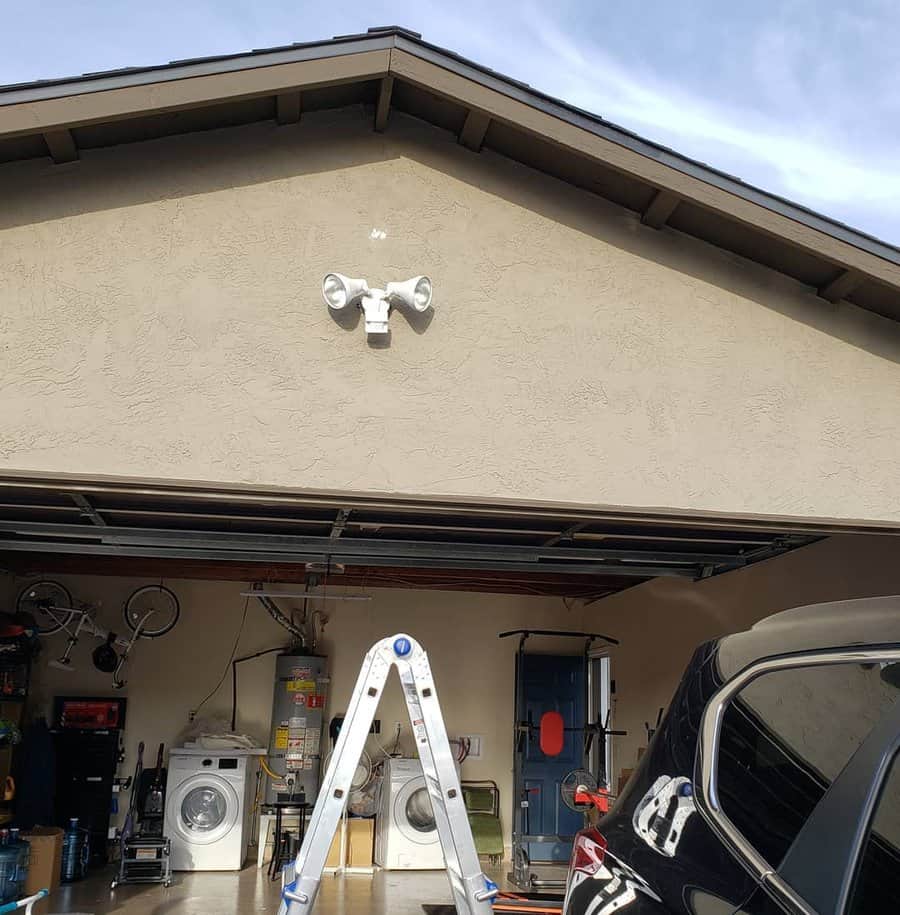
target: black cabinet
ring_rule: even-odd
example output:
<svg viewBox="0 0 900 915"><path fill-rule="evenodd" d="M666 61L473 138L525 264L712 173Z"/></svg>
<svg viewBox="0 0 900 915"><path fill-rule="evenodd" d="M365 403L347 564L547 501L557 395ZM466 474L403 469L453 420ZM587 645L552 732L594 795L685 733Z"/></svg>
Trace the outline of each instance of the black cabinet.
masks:
<svg viewBox="0 0 900 915"><path fill-rule="evenodd" d="M78 817L80 826L90 832L91 864L107 864L108 841L114 780L118 763L120 730L72 730L58 729L53 731L56 760L56 794L55 803L57 824L65 828L70 818Z"/></svg>

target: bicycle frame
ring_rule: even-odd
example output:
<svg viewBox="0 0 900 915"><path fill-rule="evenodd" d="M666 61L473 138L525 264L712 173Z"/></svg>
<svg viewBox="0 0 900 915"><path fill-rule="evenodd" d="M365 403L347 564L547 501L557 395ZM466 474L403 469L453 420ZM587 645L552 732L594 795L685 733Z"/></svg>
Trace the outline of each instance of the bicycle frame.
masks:
<svg viewBox="0 0 900 915"><path fill-rule="evenodd" d="M113 687L119 690L125 686L125 681L120 678L120 674L136 641L140 638L141 633L147 622L155 611L151 609L143 616L134 630L130 639L122 645L124 640L120 638L116 638L115 645L125 648L119 656L119 660L116 668L113 674Z"/></svg>
<svg viewBox="0 0 900 915"><path fill-rule="evenodd" d="M107 640L111 633L97 624L93 616L95 608L87 606L83 608L68 608L64 610L54 607L46 608L53 616L57 612L67 615L72 613L77 614L79 618L73 632L70 628L71 620L61 624L68 637L66 648L62 656L50 662L51 666L64 670L71 670L71 654L78 642L83 631L102 641ZM125 687L125 682L121 677L121 673L136 642L139 638L148 621L155 611L151 609L141 619L133 631L130 639L115 635L111 645L121 650L116 668L113 673L113 688L118 689Z"/></svg>
<svg viewBox="0 0 900 915"><path fill-rule="evenodd" d="M69 628L71 621L62 623L62 628L68 636L66 648L62 656L49 663L53 666L62 669L71 669L71 652L78 643L81 634L83 630L87 631L92 635L99 638L105 638L107 634L99 632L91 614L93 609L68 609L64 611L67 615L73 612L80 616L73 632ZM47 608L49 613L54 614L59 608Z"/></svg>

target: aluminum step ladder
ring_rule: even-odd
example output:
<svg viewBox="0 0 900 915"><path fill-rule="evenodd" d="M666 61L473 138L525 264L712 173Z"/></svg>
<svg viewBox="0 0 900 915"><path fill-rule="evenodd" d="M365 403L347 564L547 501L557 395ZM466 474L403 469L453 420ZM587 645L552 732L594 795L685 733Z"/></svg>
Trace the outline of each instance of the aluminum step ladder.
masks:
<svg viewBox="0 0 900 915"><path fill-rule="evenodd" d="M353 776L360 759L390 670L395 666L399 674L439 836L457 915L492 915L491 899L497 895L497 887L482 873L426 652L416 640L403 633L377 642L366 655L301 848L294 865L295 878L284 885L279 915L309 915L314 905L327 855L347 801Z"/></svg>

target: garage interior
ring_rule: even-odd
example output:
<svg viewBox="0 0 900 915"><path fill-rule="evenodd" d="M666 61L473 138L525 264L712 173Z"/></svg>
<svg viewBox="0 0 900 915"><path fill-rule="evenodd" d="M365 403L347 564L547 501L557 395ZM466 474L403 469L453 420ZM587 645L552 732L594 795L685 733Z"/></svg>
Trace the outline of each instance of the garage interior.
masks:
<svg viewBox="0 0 900 915"><path fill-rule="evenodd" d="M179 747L199 720L222 719L264 751L271 743L278 656L297 653L296 640L265 608L265 600L310 638L301 654L321 657L321 742L309 756L317 770L329 752L329 723L345 711L365 652L378 640L402 631L414 636L428 652L452 748L461 750L461 780L495 784L503 852L484 858L485 871L506 886L513 829L513 741L516 638L497 639L504 630L545 630L600 633L610 638L592 643L594 660L607 659L609 728L627 733L608 740L610 782L615 788L634 766L695 645L793 605L900 591L895 538L889 530L785 521L594 512L562 506L417 500L114 481L6 478L0 481L0 597L9 611L36 581L58 582L70 593L74 607L93 607L100 627L121 633L123 607L137 588L162 585L176 595L181 612L174 628L157 638L137 640L123 669L124 689L91 661L101 640L82 633L67 671L53 665L67 648L64 632L41 637L24 702L15 702L26 745L5 756L10 771L27 745L28 723L42 716L56 729L61 698L127 700L123 729L112 738L122 753L109 777L121 786L135 765L138 743L143 741L145 769L153 771L156 746ZM94 850L86 878L56 890L51 911L113 911L126 900L130 911L192 911L191 902L225 912L250 904L275 912L281 884L270 878L271 843L258 851L268 774L249 793L248 849L241 873L176 872L172 886L109 886L117 871L115 838ZM321 911L361 911L362 902L403 912L446 900L448 891L442 872L374 868L372 838L380 829L376 786L388 755L414 759L415 747L399 683L390 679L378 709L379 733L370 735L362 812L378 814L349 845L346 879L323 882ZM550 660L580 656L583 639L532 638L525 649ZM111 837L123 824L128 794L122 787L103 826ZM71 759L58 758L56 780L68 777ZM56 807L56 826L65 827L73 811ZM557 861L564 863L568 849L556 848ZM554 868L534 869L552 881ZM269 755L269 770L286 763ZM250 597L254 587L271 598Z"/></svg>

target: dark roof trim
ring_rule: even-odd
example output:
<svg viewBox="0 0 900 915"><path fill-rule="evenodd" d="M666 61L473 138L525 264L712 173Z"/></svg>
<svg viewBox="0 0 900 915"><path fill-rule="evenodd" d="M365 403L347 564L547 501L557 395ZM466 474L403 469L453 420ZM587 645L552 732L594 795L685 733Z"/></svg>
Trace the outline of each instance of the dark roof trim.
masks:
<svg viewBox="0 0 900 915"><path fill-rule="evenodd" d="M200 76L214 75L378 50L389 50L395 47L394 35L390 33L382 35L360 35L315 42L294 44L276 48L255 50L236 54L175 61L157 66L130 68L86 74L75 77L0 86L0 107L4 106L171 81Z"/></svg>
<svg viewBox="0 0 900 915"><path fill-rule="evenodd" d="M787 199L766 191L699 161L685 156L667 147L644 138L603 118L536 90L527 84L513 80L450 52L422 41L412 41L399 35L394 43L397 48L446 69L602 138L620 145L689 176L700 180L815 229L876 256L900 265L900 248Z"/></svg>
<svg viewBox="0 0 900 915"><path fill-rule="evenodd" d="M178 61L163 65L87 74L74 78L50 80L0 87L0 107L170 81L373 51L397 49L431 63L601 138L619 145L690 177L697 179L896 265L900 265L900 248L798 204L749 184L735 177L641 137L598 116L573 106L449 51L421 40L417 33L398 27L372 29L366 34L342 36L328 40L296 44L235 54Z"/></svg>

